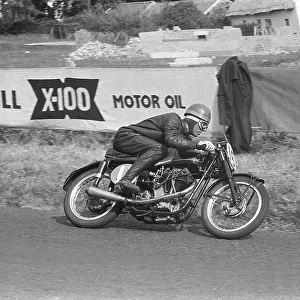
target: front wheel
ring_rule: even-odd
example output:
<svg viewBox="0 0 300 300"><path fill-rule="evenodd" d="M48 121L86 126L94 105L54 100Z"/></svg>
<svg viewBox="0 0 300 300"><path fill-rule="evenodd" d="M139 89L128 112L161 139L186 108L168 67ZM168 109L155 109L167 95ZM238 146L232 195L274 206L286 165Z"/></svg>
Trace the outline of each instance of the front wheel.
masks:
<svg viewBox="0 0 300 300"><path fill-rule="evenodd" d="M254 231L260 226L267 214L269 207L269 195L266 187L263 182L249 175L235 175L234 178L239 196L239 201L236 206L232 206L232 197L230 188L227 180L225 179L215 184L209 191L203 203L201 215L203 224L207 231L218 238L231 239L237 239L246 236Z"/></svg>
<svg viewBox="0 0 300 300"><path fill-rule="evenodd" d="M99 228L109 223L117 217L121 213L123 206L121 203L113 202L95 197L88 196L85 192L88 187L93 185L95 181L95 176L98 170L99 169L94 168L83 173L74 180L66 193L64 201L64 210L67 217L70 222L77 227L90 228ZM105 190L108 190L112 188L112 184L108 175L104 175L99 184L98 187Z"/></svg>

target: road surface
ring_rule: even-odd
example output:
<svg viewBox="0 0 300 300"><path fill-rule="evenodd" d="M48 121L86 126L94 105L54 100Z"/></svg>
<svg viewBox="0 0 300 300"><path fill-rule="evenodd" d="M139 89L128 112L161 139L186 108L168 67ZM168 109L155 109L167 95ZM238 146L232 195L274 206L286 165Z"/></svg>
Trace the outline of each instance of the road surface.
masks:
<svg viewBox="0 0 300 300"><path fill-rule="evenodd" d="M1 207L1 230L0 299L29 299L64 300L118 299L151 300L178 299L182 300L203 299L229 299L233 300L264 299L300 299L300 237L299 233L287 234L259 230L244 239L232 241L217 239L209 235L201 225L191 222L180 227L160 225L148 225L138 222L129 215L123 214L104 229L80 229L73 226L68 222L62 210L46 211Z"/></svg>

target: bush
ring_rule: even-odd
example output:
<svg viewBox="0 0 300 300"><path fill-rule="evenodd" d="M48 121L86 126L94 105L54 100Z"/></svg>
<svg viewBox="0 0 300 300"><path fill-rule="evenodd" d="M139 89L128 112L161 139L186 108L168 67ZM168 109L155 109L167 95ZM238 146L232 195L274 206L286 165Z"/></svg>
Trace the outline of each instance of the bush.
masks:
<svg viewBox="0 0 300 300"><path fill-rule="evenodd" d="M140 32L144 32L155 31L159 29L161 27L157 24L159 24L161 19L160 14L151 14L153 15L143 17L140 24Z"/></svg>
<svg viewBox="0 0 300 300"><path fill-rule="evenodd" d="M89 12L85 11L85 12L79 14L73 17L66 18L63 23L69 25L70 29L74 32L81 29L84 29L89 31L102 32L112 31L112 30L116 25L114 20L110 18L107 14L96 14Z"/></svg>
<svg viewBox="0 0 300 300"><path fill-rule="evenodd" d="M132 36L137 36L138 34L141 30L141 19L143 19L139 15L126 12L114 11L112 11L109 15L110 19L113 21L112 32L118 32L125 31L129 36L134 37Z"/></svg>
<svg viewBox="0 0 300 300"><path fill-rule="evenodd" d="M12 24L8 24L3 21L0 20L0 34L10 34L15 35L24 33L45 34L49 34L52 28L57 25L62 25L58 21L50 19L43 18L36 20L31 18L29 19L24 19L20 21L15 22Z"/></svg>
<svg viewBox="0 0 300 300"><path fill-rule="evenodd" d="M0 19L0 34L5 34L7 33L10 26L10 24L3 19Z"/></svg>
<svg viewBox="0 0 300 300"><path fill-rule="evenodd" d="M49 34L52 28L56 26L61 25L61 23L56 20L52 19L42 18L38 20L36 20L37 25L38 23L38 28L36 32L33 33L48 34Z"/></svg>
<svg viewBox="0 0 300 300"><path fill-rule="evenodd" d="M94 32L112 32L116 33L119 32L124 31L130 36L136 36L140 32L141 24L141 20L140 16L124 12L112 11L108 14L102 13L92 13L87 11L75 16L65 19L64 24L74 24L72 30L76 31L80 29L83 29Z"/></svg>
<svg viewBox="0 0 300 300"><path fill-rule="evenodd" d="M34 20L30 19L26 19L24 20L18 21L13 23L8 30L8 33L11 34L20 34L28 32L32 32L33 33L37 31L38 29L38 25Z"/></svg>

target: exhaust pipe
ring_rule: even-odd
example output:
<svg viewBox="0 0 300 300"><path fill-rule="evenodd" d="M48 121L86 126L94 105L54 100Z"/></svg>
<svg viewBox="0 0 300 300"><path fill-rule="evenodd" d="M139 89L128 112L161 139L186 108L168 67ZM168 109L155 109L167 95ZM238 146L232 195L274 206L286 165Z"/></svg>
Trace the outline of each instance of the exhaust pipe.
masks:
<svg viewBox="0 0 300 300"><path fill-rule="evenodd" d="M192 191L194 189L196 182L186 189L176 193L158 197L156 197L152 199L144 200L140 200L128 198L115 193L103 190L98 188L94 186L92 186L86 189L86 193L90 196L93 197L97 197L111 201L127 203L134 204L145 204L143 205L157 203L163 201L167 201L171 200L175 197L181 197Z"/></svg>

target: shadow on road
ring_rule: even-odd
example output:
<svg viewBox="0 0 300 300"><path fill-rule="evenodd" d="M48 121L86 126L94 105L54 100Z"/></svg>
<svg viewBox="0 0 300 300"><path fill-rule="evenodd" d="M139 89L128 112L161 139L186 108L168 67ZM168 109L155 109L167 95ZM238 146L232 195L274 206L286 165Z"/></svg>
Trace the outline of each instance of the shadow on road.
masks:
<svg viewBox="0 0 300 300"><path fill-rule="evenodd" d="M102 229L113 228L123 229L127 230L144 231L169 232L180 231L187 230L188 232L196 235L215 239L216 237L208 233L204 227L199 219L191 221L187 221L186 223L180 224L171 225L159 224L147 224L140 222L135 219L130 215L121 215L116 219L102 228ZM62 225L72 227L76 227L69 222L66 216L54 216L50 218L54 220L58 223ZM247 240L252 238L251 234L247 236L238 240ZM98 229L101 230L101 228Z"/></svg>
<svg viewBox="0 0 300 300"><path fill-rule="evenodd" d="M73 227L75 226L69 222L66 216L54 216L52 217L51 218L51 219L56 221L58 223L62 225Z"/></svg>
<svg viewBox="0 0 300 300"><path fill-rule="evenodd" d="M101 228L104 228L102 229L109 228L120 228L134 230L160 231L166 232L171 231L179 231L172 225L145 224L143 223L138 221L131 216L129 215L119 215L118 218ZM54 220L58 223L65 226L75 227L74 225L69 222L66 216L54 216L50 218Z"/></svg>
<svg viewBox="0 0 300 300"><path fill-rule="evenodd" d="M124 214L119 216L115 220L108 224L103 227L102 229L110 228L114 228L130 230L141 231L145 231L168 232L173 232L186 230L191 233L202 236L210 238L215 238L209 234L203 226L200 220L194 221L189 221L185 223L179 224L168 225L162 224L147 224L138 221L129 214ZM54 220L58 223L62 225L72 227L76 227L69 222L66 216L54 216L50 218Z"/></svg>

